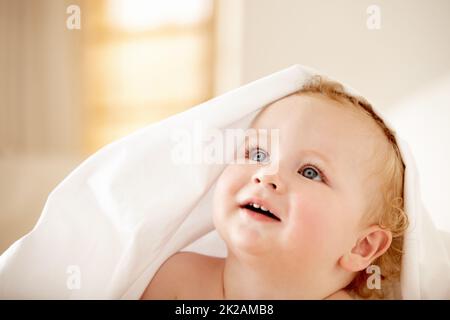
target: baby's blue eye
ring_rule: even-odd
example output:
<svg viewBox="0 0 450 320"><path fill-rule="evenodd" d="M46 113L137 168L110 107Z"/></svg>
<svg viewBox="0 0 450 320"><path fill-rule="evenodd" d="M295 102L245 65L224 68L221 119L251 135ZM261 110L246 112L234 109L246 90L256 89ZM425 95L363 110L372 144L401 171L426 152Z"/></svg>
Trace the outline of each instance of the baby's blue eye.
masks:
<svg viewBox="0 0 450 320"><path fill-rule="evenodd" d="M300 173L303 173L304 176L309 179L313 180L317 177L321 178L321 176L320 172L319 172L312 167L305 167L304 169L300 170Z"/></svg>
<svg viewBox="0 0 450 320"><path fill-rule="evenodd" d="M268 161L267 160L269 157L268 153L262 149L258 148L255 148L250 151L247 157L253 161L262 162Z"/></svg>

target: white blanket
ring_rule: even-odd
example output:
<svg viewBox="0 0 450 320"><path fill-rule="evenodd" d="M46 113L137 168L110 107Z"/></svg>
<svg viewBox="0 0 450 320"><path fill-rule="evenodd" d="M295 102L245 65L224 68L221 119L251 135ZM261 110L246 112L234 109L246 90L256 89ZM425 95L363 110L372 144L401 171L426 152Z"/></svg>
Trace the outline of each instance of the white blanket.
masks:
<svg viewBox="0 0 450 320"><path fill-rule="evenodd" d="M232 128L246 128L262 107L301 88L315 71L305 67L295 65L208 101L189 110L142 129L103 148L90 157L79 166L51 192L36 226L31 232L13 244L0 258L0 298L115 299L138 299L159 267L170 255L190 245L210 254L224 255L224 246L216 237L199 239L213 230L211 200L216 180L224 168L225 164L182 164L174 162L174 148L177 142L175 133L196 131L199 125L204 129L192 138L191 145L198 143L204 145L208 130L224 130ZM397 137L406 166L405 189L406 210L412 223L407 232L402 270L401 291L396 297L411 299L450 298L450 237L439 232L433 225L422 203L415 164L406 142ZM348 87L348 92L357 93Z"/></svg>

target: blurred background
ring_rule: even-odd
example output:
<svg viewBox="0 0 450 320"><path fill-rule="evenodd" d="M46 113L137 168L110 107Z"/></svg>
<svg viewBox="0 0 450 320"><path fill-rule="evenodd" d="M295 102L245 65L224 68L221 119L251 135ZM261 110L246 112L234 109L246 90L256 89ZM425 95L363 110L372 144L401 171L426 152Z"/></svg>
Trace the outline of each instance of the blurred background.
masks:
<svg viewBox="0 0 450 320"><path fill-rule="evenodd" d="M423 198L435 222L440 228L450 230L450 136L450 0L381 0L377 1L327 0L314 1L296 0L0 0L0 253L34 226L52 189L81 162L101 147L137 129L187 109L227 91L296 63L311 66L355 88L374 104L391 122L398 133L408 141L416 158L423 187Z"/></svg>

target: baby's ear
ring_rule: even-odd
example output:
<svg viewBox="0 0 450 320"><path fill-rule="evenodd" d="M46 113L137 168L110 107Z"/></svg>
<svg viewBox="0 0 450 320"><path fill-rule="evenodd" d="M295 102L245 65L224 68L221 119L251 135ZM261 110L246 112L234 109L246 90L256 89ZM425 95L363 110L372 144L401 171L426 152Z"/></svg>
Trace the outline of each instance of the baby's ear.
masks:
<svg viewBox="0 0 450 320"><path fill-rule="evenodd" d="M344 255L339 259L339 263L342 268L350 272L357 272L365 269L377 258L386 252L390 246L392 241L392 233L388 230L384 229L377 225L373 225L366 229L359 238L352 250Z"/></svg>

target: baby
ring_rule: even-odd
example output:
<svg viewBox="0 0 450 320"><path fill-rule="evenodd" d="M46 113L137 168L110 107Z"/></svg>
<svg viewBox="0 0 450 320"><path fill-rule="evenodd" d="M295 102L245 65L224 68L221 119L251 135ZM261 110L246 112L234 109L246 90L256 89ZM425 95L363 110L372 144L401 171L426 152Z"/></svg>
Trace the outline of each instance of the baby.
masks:
<svg viewBox="0 0 450 320"><path fill-rule="evenodd" d="M392 283L398 280L400 270L403 236L408 223L403 207L403 182L404 166L394 136L363 98L347 95L341 84L316 76L302 89L269 105L257 116L251 127L257 129L279 129L279 140L274 151L251 140L245 143L246 164L229 164L218 179L214 197L213 224L228 247L227 258L217 258L190 252L180 252L170 257L159 269L143 294L142 299L339 299L383 297ZM371 274L366 271L372 264L381 271L381 286L368 286ZM270 165L277 162L277 171Z"/></svg>

